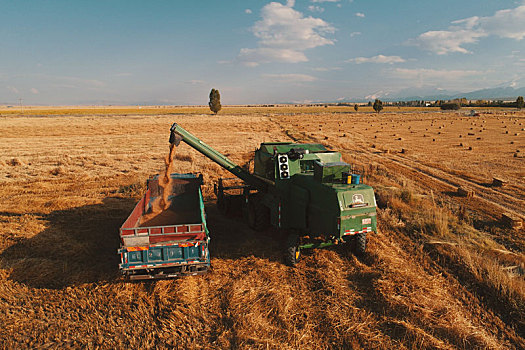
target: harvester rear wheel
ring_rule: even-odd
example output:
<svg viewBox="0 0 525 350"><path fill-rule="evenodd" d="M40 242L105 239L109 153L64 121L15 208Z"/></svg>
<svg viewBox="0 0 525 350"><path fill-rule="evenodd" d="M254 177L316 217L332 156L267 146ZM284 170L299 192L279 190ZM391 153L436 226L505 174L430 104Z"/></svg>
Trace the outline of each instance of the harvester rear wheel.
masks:
<svg viewBox="0 0 525 350"><path fill-rule="evenodd" d="M290 234L287 239L287 242L285 254L285 260L286 264L293 267L300 261L301 257L301 252L299 246L299 239L298 235L294 234Z"/></svg>
<svg viewBox="0 0 525 350"><path fill-rule="evenodd" d="M231 203L231 202L230 198L223 196L225 195L219 195L217 199L217 207L220 213L224 215L228 215L230 211Z"/></svg>
<svg viewBox="0 0 525 350"><path fill-rule="evenodd" d="M365 254L367 241L366 238L366 232L365 232L358 234L353 237L352 246L353 253L357 256L361 256Z"/></svg>

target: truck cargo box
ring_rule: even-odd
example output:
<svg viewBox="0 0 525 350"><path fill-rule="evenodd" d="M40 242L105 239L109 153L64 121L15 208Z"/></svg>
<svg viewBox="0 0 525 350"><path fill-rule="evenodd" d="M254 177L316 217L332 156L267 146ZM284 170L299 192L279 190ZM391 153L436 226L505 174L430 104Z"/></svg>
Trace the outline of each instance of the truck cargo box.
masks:
<svg viewBox="0 0 525 350"><path fill-rule="evenodd" d="M167 200L167 208L157 213L151 213L155 202L163 194L159 182L158 175L148 180L146 193L136 206L120 229L121 247L118 252L121 256L120 270L123 274L131 279L147 279L172 277L184 274L196 274L206 272L210 265L210 258L208 248L209 238L201 190L202 177L191 174L171 174L170 194Z"/></svg>

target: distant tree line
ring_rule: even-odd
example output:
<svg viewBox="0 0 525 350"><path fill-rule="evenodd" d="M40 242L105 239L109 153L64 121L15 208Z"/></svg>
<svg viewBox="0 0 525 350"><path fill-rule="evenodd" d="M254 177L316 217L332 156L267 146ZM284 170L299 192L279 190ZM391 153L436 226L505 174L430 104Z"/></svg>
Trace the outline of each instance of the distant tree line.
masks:
<svg viewBox="0 0 525 350"><path fill-rule="evenodd" d="M381 106L413 107L444 107L444 109L456 109L456 106L463 107L469 107L473 108L478 107L497 107L516 108L520 109L525 107L524 97L520 96L514 101L505 101L500 99L496 100L486 100L482 99L474 100L468 100L465 98L461 98L450 100L439 100L433 101L417 100L405 101L385 102L381 102ZM370 101L367 103L361 104L341 103L337 103L338 106L343 106L354 107L361 105L367 105L373 107L375 102Z"/></svg>
<svg viewBox="0 0 525 350"><path fill-rule="evenodd" d="M491 100L477 99L479 100L468 100L465 98L458 99L447 101L439 100L434 102L431 106L436 106L440 107L444 104L448 104L453 103L458 104L462 107L497 107L516 108L523 108L523 97L519 96L515 101ZM521 107L520 106L520 100L521 102Z"/></svg>

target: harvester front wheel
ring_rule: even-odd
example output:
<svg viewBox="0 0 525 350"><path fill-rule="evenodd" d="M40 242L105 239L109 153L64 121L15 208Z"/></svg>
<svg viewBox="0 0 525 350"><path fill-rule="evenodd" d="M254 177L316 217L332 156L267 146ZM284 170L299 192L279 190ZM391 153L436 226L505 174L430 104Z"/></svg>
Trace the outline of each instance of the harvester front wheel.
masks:
<svg viewBox="0 0 525 350"><path fill-rule="evenodd" d="M290 234L287 239L287 242L285 256L285 260L286 264L293 267L300 261L301 257L301 252L299 246L299 239L298 235L294 234Z"/></svg>
<svg viewBox="0 0 525 350"><path fill-rule="evenodd" d="M262 231L268 227L269 221L269 212L268 208L261 203L259 198L255 197L253 199L249 200L248 205L248 223L249 227L257 231Z"/></svg>

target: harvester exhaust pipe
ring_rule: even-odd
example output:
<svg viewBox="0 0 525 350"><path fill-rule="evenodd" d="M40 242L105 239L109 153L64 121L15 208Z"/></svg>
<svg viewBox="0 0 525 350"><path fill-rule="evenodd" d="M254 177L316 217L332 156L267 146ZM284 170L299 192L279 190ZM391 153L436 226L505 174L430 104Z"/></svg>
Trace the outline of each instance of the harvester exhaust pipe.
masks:
<svg viewBox="0 0 525 350"><path fill-rule="evenodd" d="M170 131L169 143L172 144L173 144L177 147L178 147L183 138L180 134L175 131L177 126L177 124L175 123L171 126Z"/></svg>

